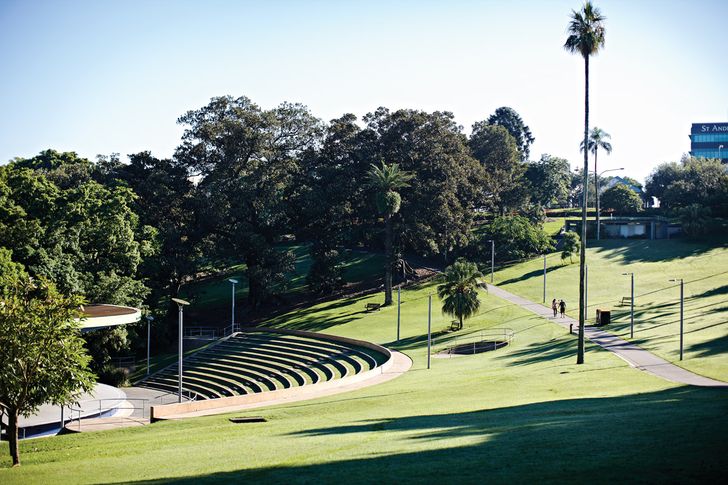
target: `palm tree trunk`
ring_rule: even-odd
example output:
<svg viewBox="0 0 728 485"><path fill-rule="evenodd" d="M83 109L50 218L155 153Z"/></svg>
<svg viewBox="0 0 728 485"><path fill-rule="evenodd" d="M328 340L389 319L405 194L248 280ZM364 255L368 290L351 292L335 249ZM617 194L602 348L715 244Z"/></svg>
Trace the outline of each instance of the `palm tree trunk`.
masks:
<svg viewBox="0 0 728 485"><path fill-rule="evenodd" d="M385 279L384 283L385 293L385 298L384 305L387 306L392 304L392 277L393 255L393 243L392 217L388 213L385 217Z"/></svg>
<svg viewBox="0 0 728 485"><path fill-rule="evenodd" d="M595 147L595 153L594 151L595 159L595 169L594 173L595 183L595 195L596 217L596 238L598 242L600 239L600 226L599 193L598 176L597 163L598 147L598 143Z"/></svg>
<svg viewBox="0 0 728 485"><path fill-rule="evenodd" d="M584 364L584 333L585 315L586 311L585 306L585 276L586 254L587 216L588 160L588 150L585 148L588 146L589 92L589 56L584 56L585 64L585 113L584 136L584 161L583 182L582 219L580 249L579 308L579 326L577 356L577 364Z"/></svg>
<svg viewBox="0 0 728 485"><path fill-rule="evenodd" d="M20 466L18 440L18 412L14 409L10 409L8 414L9 420L9 427L7 431L8 432L9 448L10 454L12 458L13 466Z"/></svg>
<svg viewBox="0 0 728 485"><path fill-rule="evenodd" d="M463 316L461 315L459 315L459 330L462 330L463 328Z"/></svg>

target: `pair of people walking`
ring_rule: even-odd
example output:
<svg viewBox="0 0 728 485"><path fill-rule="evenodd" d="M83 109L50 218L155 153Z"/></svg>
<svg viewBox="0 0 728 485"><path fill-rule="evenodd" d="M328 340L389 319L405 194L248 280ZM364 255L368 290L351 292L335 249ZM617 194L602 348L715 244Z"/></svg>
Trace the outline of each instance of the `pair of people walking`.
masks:
<svg viewBox="0 0 728 485"><path fill-rule="evenodd" d="M560 313L560 318L565 318L566 304L564 300L560 300L553 299L551 307L552 307L554 318L556 318L558 313Z"/></svg>

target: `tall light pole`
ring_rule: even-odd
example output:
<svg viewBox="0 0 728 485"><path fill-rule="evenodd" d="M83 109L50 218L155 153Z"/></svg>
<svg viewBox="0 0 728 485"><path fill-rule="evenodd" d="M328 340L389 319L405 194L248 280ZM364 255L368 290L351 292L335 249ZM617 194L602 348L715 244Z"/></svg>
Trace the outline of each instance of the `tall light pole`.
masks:
<svg viewBox="0 0 728 485"><path fill-rule="evenodd" d="M597 174L595 172L595 185L596 219L596 240L599 241L600 239L600 217L599 194L599 177L605 173L613 171L620 171L625 169L623 168L618 168L612 169L605 170Z"/></svg>
<svg viewBox="0 0 728 485"><path fill-rule="evenodd" d="M235 285L238 284L238 280L231 278L227 280L232 284L232 300L231 321L231 333L234 329L235 319Z"/></svg>
<svg viewBox="0 0 728 485"><path fill-rule="evenodd" d="M581 311L583 312L583 321L586 323L588 316L588 265L585 265L585 270L584 268L585 273L584 294L584 307Z"/></svg>
<svg viewBox="0 0 728 485"><path fill-rule="evenodd" d="M401 315L400 311L401 299L401 286L398 286L397 291L397 329L396 342L399 343L400 337L400 321Z"/></svg>
<svg viewBox="0 0 728 485"><path fill-rule="evenodd" d="M491 244L491 284L493 284L494 280L494 240L488 240Z"/></svg>
<svg viewBox="0 0 728 485"><path fill-rule="evenodd" d="M631 275L631 295L630 300L631 304L630 315L630 338L633 338L634 334L634 273L633 272L629 273L622 273L622 275Z"/></svg>
<svg viewBox="0 0 728 485"><path fill-rule="evenodd" d="M547 269L547 265L546 254L544 254L543 259L543 303L547 302L546 301L547 285L546 286Z"/></svg>
<svg viewBox="0 0 728 485"><path fill-rule="evenodd" d="M680 351L679 353L681 362L683 359L683 337L684 321L683 317L684 313L684 280L681 278L677 278L669 280L672 282L680 281Z"/></svg>
<svg viewBox="0 0 728 485"><path fill-rule="evenodd" d="M432 301L432 295L428 295L428 324L427 347L427 368L430 369L431 353L431 323Z"/></svg>
<svg viewBox="0 0 728 485"><path fill-rule="evenodd" d="M147 324L147 348L146 371L147 377L150 373L150 329L151 323L154 319L153 315L146 314Z"/></svg>
<svg viewBox="0 0 728 485"><path fill-rule="evenodd" d="M178 402L182 403L183 367L183 310L184 306L188 306L190 303L184 300L176 298L172 298L173 302L177 303L178 307L178 324L179 332L178 351L179 355L178 360Z"/></svg>

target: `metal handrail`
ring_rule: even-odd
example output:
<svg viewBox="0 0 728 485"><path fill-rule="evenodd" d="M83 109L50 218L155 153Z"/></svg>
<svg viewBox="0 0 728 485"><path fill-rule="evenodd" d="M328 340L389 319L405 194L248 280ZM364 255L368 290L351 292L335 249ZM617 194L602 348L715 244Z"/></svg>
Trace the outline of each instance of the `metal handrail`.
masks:
<svg viewBox="0 0 728 485"><path fill-rule="evenodd" d="M183 390L182 395L183 399L186 399L188 402L197 401L199 396L196 392L190 390L186 391ZM152 400L155 401L159 400L160 404L164 404L161 400L167 396L174 396L176 399L179 395L178 392L171 392L171 391L157 396ZM185 393L187 394L185 397Z"/></svg>
<svg viewBox="0 0 728 485"><path fill-rule="evenodd" d="M462 337L457 337L454 342L450 342L444 349L451 357L453 349L463 345L473 343L473 352L474 354L477 344L486 341L491 341L495 344L493 350L496 350L498 342L505 342L509 345L514 337L515 333L511 328L490 328L474 332ZM493 340L493 337L500 337L500 340Z"/></svg>
<svg viewBox="0 0 728 485"><path fill-rule="evenodd" d="M122 397L118 398L105 398L93 400L82 401L83 403L98 402L98 417L102 417L105 412L121 410L130 410L134 411L141 409L142 413L142 419L146 418L147 414L146 410L149 406L149 399L139 398L131 398ZM88 417L81 417L84 410L81 406L81 402L80 402L75 405L79 407L68 406L70 417L69 423L76 421L78 427L78 431L81 431L81 421ZM135 405L129 406L113 406L104 407L103 403L109 401L119 403L128 402L132 403L141 402L141 407ZM77 417L74 420L73 413L77 413Z"/></svg>

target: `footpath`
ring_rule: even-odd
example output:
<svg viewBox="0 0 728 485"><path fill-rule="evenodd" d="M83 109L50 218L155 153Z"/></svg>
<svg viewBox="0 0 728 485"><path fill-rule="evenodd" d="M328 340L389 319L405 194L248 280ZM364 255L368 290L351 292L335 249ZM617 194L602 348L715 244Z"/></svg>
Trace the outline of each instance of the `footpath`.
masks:
<svg viewBox="0 0 728 485"><path fill-rule="evenodd" d="M698 375L665 360L638 346L622 339L608 332L593 326L584 326L585 338L607 350L616 354L632 367L670 381L689 385L713 387L728 387L728 383ZM554 318L552 309L513 294L489 283L488 288L489 293L510 302L560 325L568 330L572 324L574 329L578 329L578 321L570 317Z"/></svg>

